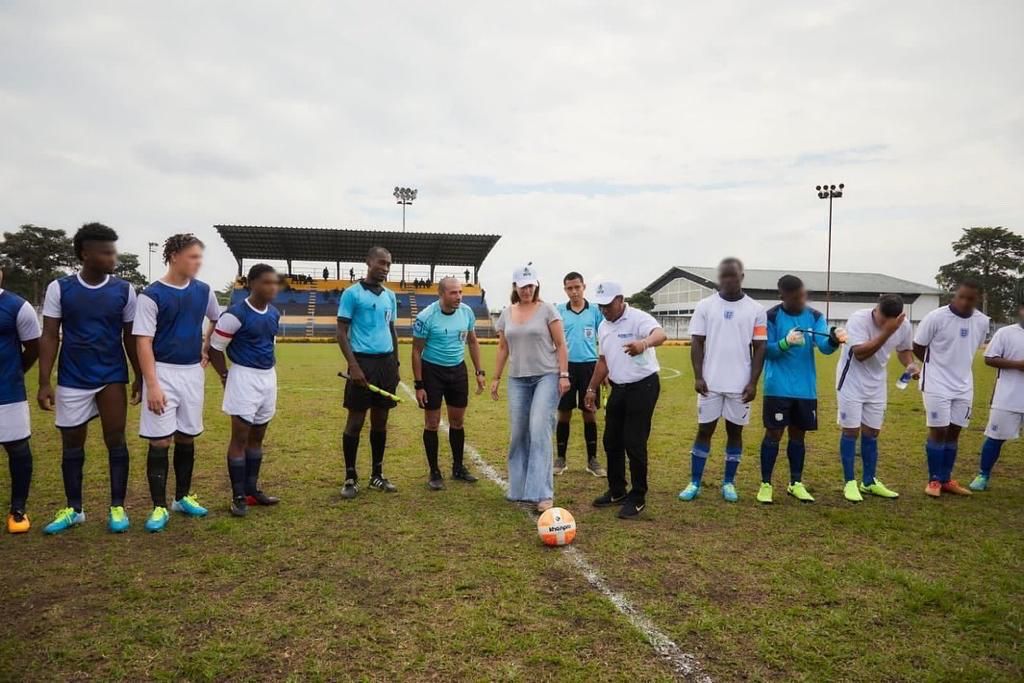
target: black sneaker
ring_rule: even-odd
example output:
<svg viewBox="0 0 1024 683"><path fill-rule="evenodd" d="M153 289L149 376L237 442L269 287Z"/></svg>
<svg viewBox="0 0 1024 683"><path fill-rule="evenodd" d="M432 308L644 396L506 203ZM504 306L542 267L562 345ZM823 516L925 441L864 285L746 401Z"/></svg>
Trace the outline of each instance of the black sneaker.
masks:
<svg viewBox="0 0 1024 683"><path fill-rule="evenodd" d="M594 500L592 504L595 507L610 507L621 503L627 498L626 494L622 494L617 496L612 494L610 491L606 491L606 492Z"/></svg>
<svg viewBox="0 0 1024 683"><path fill-rule="evenodd" d="M279 498L265 494L262 490L258 490L253 494L248 494L246 497L246 503L250 506L272 506L277 504L281 501Z"/></svg>
<svg viewBox="0 0 1024 683"><path fill-rule="evenodd" d="M230 511L233 516L240 517L245 517L247 514L247 508L248 508L246 496L235 496L232 500Z"/></svg>
<svg viewBox="0 0 1024 683"><path fill-rule="evenodd" d="M349 478L344 483L341 492L341 497L344 499L354 499L358 493L358 487L355 479Z"/></svg>
<svg viewBox="0 0 1024 683"><path fill-rule="evenodd" d="M473 475L465 466L453 469L452 478L467 483L474 483L478 481L478 478Z"/></svg>
<svg viewBox="0 0 1024 683"><path fill-rule="evenodd" d="M635 519L643 512L646 507L646 503L642 500L638 501L629 498L622 506L617 516L621 519Z"/></svg>
<svg viewBox="0 0 1024 683"><path fill-rule="evenodd" d="M397 487L390 483L390 481L382 476L373 476L370 481L369 488L387 493L395 493L398 491Z"/></svg>
<svg viewBox="0 0 1024 683"><path fill-rule="evenodd" d="M440 472L434 472L430 474L427 485L430 490L437 491L443 490L445 487L443 477Z"/></svg>

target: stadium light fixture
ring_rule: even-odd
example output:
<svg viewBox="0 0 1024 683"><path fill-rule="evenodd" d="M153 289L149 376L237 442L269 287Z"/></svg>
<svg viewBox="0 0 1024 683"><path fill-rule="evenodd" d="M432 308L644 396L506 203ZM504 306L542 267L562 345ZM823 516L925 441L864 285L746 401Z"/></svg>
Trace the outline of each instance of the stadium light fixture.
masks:
<svg viewBox="0 0 1024 683"><path fill-rule="evenodd" d="M414 188L395 186L393 193L397 204L402 205L402 232L405 233L406 229L406 207L412 204L417 196L418 190ZM403 261L402 268L402 281L405 282L405 264Z"/></svg>
<svg viewBox="0 0 1024 683"><path fill-rule="evenodd" d="M838 186L834 184L824 184L816 186L817 195L819 199L828 199L829 203L828 218L828 236L827 257L826 280L826 321L830 321L830 306L831 290L830 286L831 266L832 226L832 208L833 200L843 197L844 184L840 183Z"/></svg>
<svg viewBox="0 0 1024 683"><path fill-rule="evenodd" d="M148 242L148 281L152 284L152 256L156 251L159 245L155 242Z"/></svg>

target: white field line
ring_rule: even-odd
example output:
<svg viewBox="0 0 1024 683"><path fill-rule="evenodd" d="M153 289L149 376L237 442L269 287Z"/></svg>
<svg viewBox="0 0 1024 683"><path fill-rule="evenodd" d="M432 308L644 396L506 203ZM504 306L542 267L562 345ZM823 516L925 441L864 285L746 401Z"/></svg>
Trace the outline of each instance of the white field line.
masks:
<svg viewBox="0 0 1024 683"><path fill-rule="evenodd" d="M700 683L711 683L711 677L703 671L700 663L694 655L685 652L647 617L639 609L627 596L614 590L581 550L573 546L566 546L560 549L562 556L587 582L610 602L645 638L659 656L666 661L679 678ZM478 450L467 442L464 447L466 453L474 463L481 474L504 491L508 491L508 483L498 470L484 460ZM415 394L405 382L400 382L401 389L415 402ZM446 422L442 421L441 430L447 433L449 428ZM528 513L531 519L536 520L536 514Z"/></svg>
<svg viewBox="0 0 1024 683"><path fill-rule="evenodd" d="M659 375L661 380L668 380L677 378L681 376L682 372L677 369L665 367L663 366ZM673 374L664 374L662 373L675 373Z"/></svg>

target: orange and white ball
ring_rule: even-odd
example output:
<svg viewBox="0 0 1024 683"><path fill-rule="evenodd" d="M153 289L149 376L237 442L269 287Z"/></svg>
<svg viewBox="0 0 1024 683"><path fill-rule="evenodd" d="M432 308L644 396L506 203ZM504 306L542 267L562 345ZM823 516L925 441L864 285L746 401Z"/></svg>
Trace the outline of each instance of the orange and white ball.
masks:
<svg viewBox="0 0 1024 683"><path fill-rule="evenodd" d="M562 508L552 507L541 514L537 523L538 533L543 543L549 546L563 546L572 543L576 534L576 525L573 515L568 511Z"/></svg>

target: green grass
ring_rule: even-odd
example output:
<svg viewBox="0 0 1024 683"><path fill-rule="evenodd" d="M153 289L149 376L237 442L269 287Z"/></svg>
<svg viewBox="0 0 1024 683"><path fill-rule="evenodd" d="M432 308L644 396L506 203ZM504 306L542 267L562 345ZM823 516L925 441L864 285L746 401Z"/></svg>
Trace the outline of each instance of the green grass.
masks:
<svg viewBox="0 0 1024 683"><path fill-rule="evenodd" d="M34 532L21 538L1 534L0 680L279 680L283 679L654 680L673 676L636 630L554 551L541 546L528 518L488 482L427 492L419 411L407 403L394 412L385 472L402 490L393 497L366 490L354 502L341 502L339 353L331 345L281 345L279 414L268 434L264 487L285 500L276 510L254 509L245 521L229 517L224 452L228 424L219 411L221 388L208 381L207 431L199 441L195 490L212 511L204 521L174 517L165 533L151 536L141 531L147 510L143 443L132 438L131 533L118 537L105 533L106 457L94 427L86 463L86 525L53 539L38 532L62 501L59 443L50 415L34 413L36 472L30 503ZM695 429L695 404L686 348L660 349L662 364L684 373L664 382L651 443L651 492L646 520L630 523L588 506L604 484L583 471L581 429L575 423L568 472L556 481L556 503L573 511L580 526L576 544L608 580L718 680L1020 680L1024 675L1024 468L1019 441L1007 444L990 492L969 498L924 498L923 417L916 389L894 391L881 441L879 477L904 495L897 501L870 499L855 507L841 500L831 359L821 360L822 430L809 438L805 480L819 502L804 506L784 495L785 456L778 461L775 506L757 506L759 416L751 425L738 481L742 501L730 506L717 497L724 435L717 434L703 497L687 505L674 499L688 472L688 453ZM467 420L467 440L501 470L507 434L506 405L475 397ZM976 417L962 441L959 477L969 481L975 469L994 373L978 363ZM359 456L363 482L369 477L366 436ZM485 347L488 368L492 367L493 347ZM6 505L6 467L0 485Z"/></svg>

